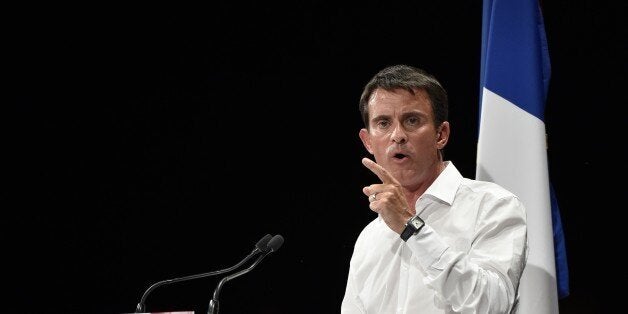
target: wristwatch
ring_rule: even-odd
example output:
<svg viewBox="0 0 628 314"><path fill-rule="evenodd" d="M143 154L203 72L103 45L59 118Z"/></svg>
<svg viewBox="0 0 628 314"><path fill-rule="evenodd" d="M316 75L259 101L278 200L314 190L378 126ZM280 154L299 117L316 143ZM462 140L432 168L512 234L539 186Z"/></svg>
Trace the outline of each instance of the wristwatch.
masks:
<svg viewBox="0 0 628 314"><path fill-rule="evenodd" d="M401 239L405 242L406 241L413 235L417 234L425 224L423 220L417 215L408 220L406 224L406 226L400 235Z"/></svg>

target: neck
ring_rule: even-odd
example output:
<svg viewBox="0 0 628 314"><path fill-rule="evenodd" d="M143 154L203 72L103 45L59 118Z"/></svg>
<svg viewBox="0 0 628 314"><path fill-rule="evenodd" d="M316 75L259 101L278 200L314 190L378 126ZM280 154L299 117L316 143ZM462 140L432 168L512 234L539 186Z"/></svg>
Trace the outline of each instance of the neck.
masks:
<svg viewBox="0 0 628 314"><path fill-rule="evenodd" d="M409 206L410 206L409 210L412 215L416 215L415 205L417 201L425 192L442 172L446 168L445 161L439 160L433 169L435 170L427 176L425 180L416 188L408 189L404 187L404 193Z"/></svg>

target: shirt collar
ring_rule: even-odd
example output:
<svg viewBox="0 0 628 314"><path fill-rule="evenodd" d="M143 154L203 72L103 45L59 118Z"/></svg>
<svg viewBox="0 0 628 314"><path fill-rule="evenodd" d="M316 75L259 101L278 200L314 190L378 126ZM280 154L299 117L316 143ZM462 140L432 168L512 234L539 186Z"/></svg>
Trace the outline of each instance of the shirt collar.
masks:
<svg viewBox="0 0 628 314"><path fill-rule="evenodd" d="M439 175L436 179L428 188L423 195L430 195L450 205L452 204L456 193L462 181L463 177L451 161L445 161L445 168Z"/></svg>

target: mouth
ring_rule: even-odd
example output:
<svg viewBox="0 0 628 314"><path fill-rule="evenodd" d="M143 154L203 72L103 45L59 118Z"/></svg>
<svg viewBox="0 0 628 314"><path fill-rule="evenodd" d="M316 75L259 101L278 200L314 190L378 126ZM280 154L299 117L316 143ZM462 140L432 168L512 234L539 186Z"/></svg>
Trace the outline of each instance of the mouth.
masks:
<svg viewBox="0 0 628 314"><path fill-rule="evenodd" d="M396 153L391 157L393 157L392 159L396 161L403 161L409 158L408 157L408 156L402 153Z"/></svg>

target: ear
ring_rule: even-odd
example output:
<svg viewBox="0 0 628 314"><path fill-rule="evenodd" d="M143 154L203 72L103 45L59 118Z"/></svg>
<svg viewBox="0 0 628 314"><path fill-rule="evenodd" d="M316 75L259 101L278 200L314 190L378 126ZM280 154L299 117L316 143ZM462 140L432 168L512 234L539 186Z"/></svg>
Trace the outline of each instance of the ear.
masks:
<svg viewBox="0 0 628 314"><path fill-rule="evenodd" d="M367 129L366 128L362 128L359 132L359 136L363 144L367 151L371 154L373 154L373 152L371 148L371 140L370 135Z"/></svg>
<svg viewBox="0 0 628 314"><path fill-rule="evenodd" d="M450 128L449 123L448 121L444 121L439 128L439 130L437 133L437 149L441 150L442 149L446 146L450 133Z"/></svg>

